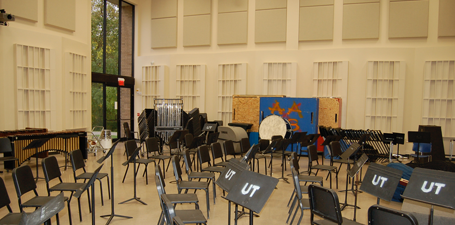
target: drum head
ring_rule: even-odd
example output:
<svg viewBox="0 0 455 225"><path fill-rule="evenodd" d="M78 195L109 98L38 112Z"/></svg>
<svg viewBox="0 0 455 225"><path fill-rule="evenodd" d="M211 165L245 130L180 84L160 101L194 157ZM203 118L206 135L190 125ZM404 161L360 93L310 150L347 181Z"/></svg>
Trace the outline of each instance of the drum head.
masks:
<svg viewBox="0 0 455 225"><path fill-rule="evenodd" d="M266 139L271 140L272 136L279 135L280 135L284 138L286 135L288 131L288 127L287 123L289 123L283 118L277 115L270 115L265 118L261 123L259 127L259 135L261 139Z"/></svg>

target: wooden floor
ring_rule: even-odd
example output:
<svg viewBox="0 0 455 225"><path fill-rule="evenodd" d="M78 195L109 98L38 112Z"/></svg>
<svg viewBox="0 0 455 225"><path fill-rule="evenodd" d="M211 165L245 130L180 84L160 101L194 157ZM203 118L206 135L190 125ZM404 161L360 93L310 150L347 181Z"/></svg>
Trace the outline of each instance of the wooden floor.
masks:
<svg viewBox="0 0 455 225"><path fill-rule="evenodd" d="M111 224L156 224L158 220L161 210L158 199L158 195L154 181L154 166L150 165L148 172L149 185L146 185L145 177L137 176L137 196L148 205L144 205L134 200L124 204L117 204L133 197L133 181L132 170L130 170L124 184L122 180L126 167L121 165L125 160L123 143L119 143L114 154L114 166L115 198L114 205L116 214L132 216L132 219L114 218ZM280 180L277 186L258 217L254 218L254 224L285 224L288 210L287 203L293 190L293 185ZM210 217L207 224L227 224L228 203L221 197L222 193L221 188L217 187L217 196L215 206L213 202L212 188L210 191ZM104 195L104 206L101 205L99 185L96 181L96 200L95 205L96 224L105 224L107 220L99 215L111 214L111 203L108 198L106 181L103 181ZM362 208L357 210L357 221L367 225L367 211L370 206L376 203L376 198L366 193L359 193L358 198L358 205ZM73 200L71 204L73 224L91 224L91 215L88 210L87 198L83 196L81 200L82 207L83 221L79 221L77 206L77 201ZM11 171L0 174L5 181L12 204L11 205L14 212L19 212L17 197L12 179ZM171 193L176 193L177 189L175 184L169 182L174 180L172 165L166 173L166 192ZM102 152L96 155L90 153L86 163L88 171L92 171L100 165L95 161L102 156ZM281 178L281 171L280 160L273 160L273 177ZM73 172L69 166L66 171L62 167L63 181L73 182ZM206 215L205 193L199 190L198 195L202 212ZM339 176L339 190L345 190L346 173L342 170ZM46 185L44 179L37 182L39 195L46 195ZM381 201L381 205L397 209L401 209L401 203ZM353 207L347 207L342 213L344 217L352 219L354 215ZM60 213L61 224L69 224L67 208ZM310 211L306 210L301 224L309 224L310 218ZM110 160L106 160L102 172L110 174ZM354 195L350 191L347 196L348 204L354 204ZM307 166L307 158L301 157L300 164L303 171ZM23 163L32 167L33 172L35 172L35 159ZM239 219L238 224L249 224L248 216ZM345 202L345 192L338 192L340 202ZM57 154L60 166L64 165L64 157ZM7 214L7 209L3 207L0 211L0 218ZM289 164L288 169L285 173L285 177L290 178ZM44 176L40 165L39 170L40 176ZM141 167L139 172L140 176L145 168ZM329 182L325 181L324 186L329 187ZM262 163L260 173L264 173ZM335 188L335 180L333 176L333 188ZM177 207L184 209L184 205ZM330 163L326 159L325 164ZM297 213L297 218L301 215Z"/></svg>

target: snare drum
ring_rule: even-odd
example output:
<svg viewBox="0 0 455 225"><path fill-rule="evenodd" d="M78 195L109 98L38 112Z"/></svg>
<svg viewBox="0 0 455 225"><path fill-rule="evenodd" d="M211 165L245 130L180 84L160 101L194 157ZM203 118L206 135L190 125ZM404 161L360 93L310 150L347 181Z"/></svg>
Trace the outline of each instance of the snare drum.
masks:
<svg viewBox="0 0 455 225"><path fill-rule="evenodd" d="M281 117L277 115L270 115L265 118L261 123L259 127L259 135L261 139L267 139L271 140L272 136L279 135L280 135L284 138L288 138L291 136L292 130L291 126L288 120Z"/></svg>

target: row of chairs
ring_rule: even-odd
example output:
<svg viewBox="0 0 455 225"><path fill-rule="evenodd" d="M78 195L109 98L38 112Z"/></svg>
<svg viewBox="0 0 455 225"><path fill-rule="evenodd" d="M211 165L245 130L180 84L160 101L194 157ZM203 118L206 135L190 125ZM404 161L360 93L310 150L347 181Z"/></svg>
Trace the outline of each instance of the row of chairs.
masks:
<svg viewBox="0 0 455 225"><path fill-rule="evenodd" d="M67 204L69 219L69 224L72 224L71 208L70 204L74 193L84 187L86 183L77 183L77 180L84 180L84 182L92 177L94 173L87 172L85 169L85 164L80 150L76 150L70 153L70 158L72 165L75 182L63 182L61 175L60 168L56 157L52 156L42 159L42 165L45 177L48 196L40 196L38 193L36 184L33 176L32 169L27 164L13 169L12 176L18 199L20 212L24 212L24 208L39 208L55 198L55 196L51 196L51 192L68 192L70 193L69 197L64 197L64 200ZM3 207L10 203L8 194L5 189L1 194L1 199L4 199L0 205ZM109 187L109 178L107 174L103 173L99 173L95 179L100 180L101 200L103 195L101 179L107 178ZM77 198L78 202L79 216L81 222L82 220L82 216L80 202L80 197ZM27 200L23 200L23 195L31 195L27 193L32 193L35 195ZM87 191L88 202L90 203L90 197ZM89 210L91 213L91 206L89 203ZM8 205L8 209L11 213L12 211ZM82 173L77 172L81 169ZM59 222L58 217L57 213L57 222Z"/></svg>

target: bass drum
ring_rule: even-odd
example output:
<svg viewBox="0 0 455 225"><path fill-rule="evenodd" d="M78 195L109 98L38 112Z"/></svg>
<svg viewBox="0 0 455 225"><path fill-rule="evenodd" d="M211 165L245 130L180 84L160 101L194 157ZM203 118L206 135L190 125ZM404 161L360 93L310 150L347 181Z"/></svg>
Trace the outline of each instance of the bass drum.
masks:
<svg viewBox="0 0 455 225"><path fill-rule="evenodd" d="M264 118L259 127L259 135L261 139L266 139L271 140L273 135L274 136L279 135L286 139L290 138L290 137L292 133L292 129L289 121L277 115L271 115Z"/></svg>

